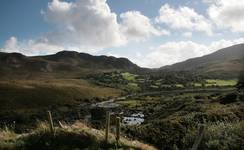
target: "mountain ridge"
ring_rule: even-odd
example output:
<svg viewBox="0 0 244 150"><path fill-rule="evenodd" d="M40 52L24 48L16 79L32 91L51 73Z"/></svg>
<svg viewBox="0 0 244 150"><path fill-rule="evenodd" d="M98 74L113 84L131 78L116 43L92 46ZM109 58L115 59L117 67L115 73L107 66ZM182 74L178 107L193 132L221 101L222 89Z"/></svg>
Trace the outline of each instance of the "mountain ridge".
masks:
<svg viewBox="0 0 244 150"><path fill-rule="evenodd" d="M25 77L23 78L29 78L29 75L32 74L38 75L39 74L59 74L63 73L67 74L78 73L84 74L85 73L101 71L118 70L123 70L135 72L139 72L144 70L144 69L131 62L128 58L118 58L111 56L107 56L103 55L99 56L95 56L85 53L80 53L73 51L61 51L55 54L42 56L26 56L22 54L18 53L6 53L0 52L0 73L6 76L9 75L18 74Z"/></svg>
<svg viewBox="0 0 244 150"><path fill-rule="evenodd" d="M192 58L185 61L176 63L172 65L164 66L156 69L146 68L141 67L132 62L127 58L122 58L124 57L117 58L113 56L108 56L104 55L96 56L86 53L81 53L74 51L68 51L66 50L58 52L55 54L40 56L26 56L20 53L8 53L0 52L0 73L2 74L2 78L26 78L24 79L32 78L36 76L40 76L45 77L50 75L52 77L69 77L77 77L86 74L118 70L124 71L128 71L134 73L145 73L171 71L187 71L201 75L211 78L236 78L243 69L244 67L244 44L235 45L221 49L213 53L200 57Z"/></svg>

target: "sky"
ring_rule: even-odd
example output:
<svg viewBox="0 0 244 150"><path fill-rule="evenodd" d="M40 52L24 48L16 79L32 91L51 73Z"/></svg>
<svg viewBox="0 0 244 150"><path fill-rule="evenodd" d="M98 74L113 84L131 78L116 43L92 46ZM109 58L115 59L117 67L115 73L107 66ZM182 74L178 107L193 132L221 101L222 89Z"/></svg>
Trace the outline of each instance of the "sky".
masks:
<svg viewBox="0 0 244 150"><path fill-rule="evenodd" d="M63 50L75 51L89 53L95 55L106 55L118 57L125 57L142 67L156 68L186 60L190 58L199 57L216 51L222 48L241 43L244 43L244 0L20 0L1 0L0 5L0 52L17 52L29 56L53 54Z"/></svg>

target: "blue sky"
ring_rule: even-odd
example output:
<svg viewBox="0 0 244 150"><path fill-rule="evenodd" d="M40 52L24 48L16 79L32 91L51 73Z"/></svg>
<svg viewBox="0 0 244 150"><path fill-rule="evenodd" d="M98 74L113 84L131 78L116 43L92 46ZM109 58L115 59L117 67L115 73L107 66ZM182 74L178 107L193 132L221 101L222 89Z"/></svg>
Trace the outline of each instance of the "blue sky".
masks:
<svg viewBox="0 0 244 150"><path fill-rule="evenodd" d="M96 55L112 55L118 57L126 57L141 66L146 67L158 67L171 64L191 58L205 55L225 47L244 42L244 0L204 0L101 0L1 0L0 5L0 51L7 52L19 52L28 55L41 55L52 54L62 50L72 50L90 53Z"/></svg>

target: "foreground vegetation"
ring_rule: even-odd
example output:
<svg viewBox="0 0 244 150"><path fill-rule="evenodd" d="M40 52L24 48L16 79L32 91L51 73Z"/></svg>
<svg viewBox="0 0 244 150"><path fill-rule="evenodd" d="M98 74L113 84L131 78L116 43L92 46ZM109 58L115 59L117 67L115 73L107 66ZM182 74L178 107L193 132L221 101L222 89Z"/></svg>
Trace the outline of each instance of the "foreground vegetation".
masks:
<svg viewBox="0 0 244 150"><path fill-rule="evenodd" d="M198 129L199 125L205 126L203 138L199 146L199 149L241 149L244 145L244 120L243 122L244 114L244 92L237 93L233 93L182 93L176 94L135 97L118 103L123 104L123 110L128 109L132 111L142 112L146 116L145 121L140 125L136 125L124 128L123 131L130 137L135 137L146 142L154 145L160 149L190 149L198 136Z"/></svg>
<svg viewBox="0 0 244 150"><path fill-rule="evenodd" d="M155 148L151 146L141 143L137 141L131 141L122 137L120 141L117 145L114 135L110 133L108 143L105 143L104 138L104 131L94 129L89 127L82 123L78 122L70 126L66 125L62 128L56 128L54 136L49 130L47 124L43 122L39 124L39 127L34 130L30 133L21 134L17 134L7 129L0 131L0 149L11 150L34 150L32 149L39 150L51 150L55 149L70 150L96 149L114 149L118 148L121 149L150 150L154 150Z"/></svg>

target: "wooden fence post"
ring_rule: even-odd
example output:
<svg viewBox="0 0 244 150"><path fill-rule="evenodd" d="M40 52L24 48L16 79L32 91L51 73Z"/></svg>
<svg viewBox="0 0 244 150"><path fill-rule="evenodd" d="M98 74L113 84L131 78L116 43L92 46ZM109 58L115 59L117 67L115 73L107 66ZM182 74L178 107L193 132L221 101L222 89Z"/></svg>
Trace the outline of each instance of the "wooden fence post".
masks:
<svg viewBox="0 0 244 150"><path fill-rule="evenodd" d="M120 117L116 117L116 141L118 142L120 138Z"/></svg>
<svg viewBox="0 0 244 150"><path fill-rule="evenodd" d="M199 126L198 134L193 145L191 150L197 150L200 143L202 139L204 131L204 126L202 125Z"/></svg>
<svg viewBox="0 0 244 150"><path fill-rule="evenodd" d="M51 111L47 111L48 113L48 117L50 130L53 135L54 135L54 128L52 116Z"/></svg>
<svg viewBox="0 0 244 150"><path fill-rule="evenodd" d="M109 133L110 127L110 112L107 111L106 114L106 123L105 136L105 140L107 144L108 142Z"/></svg>

